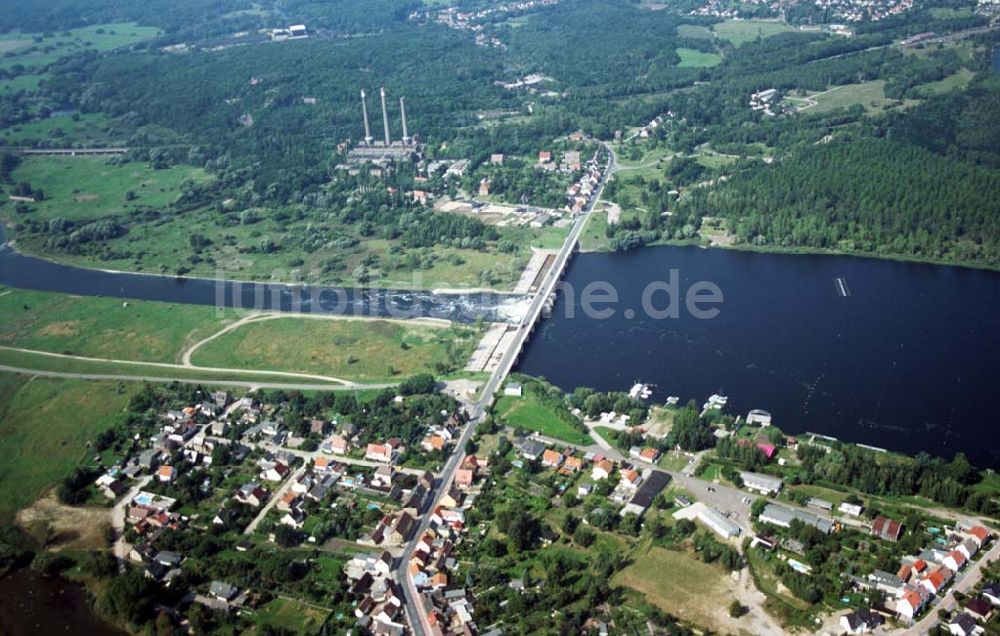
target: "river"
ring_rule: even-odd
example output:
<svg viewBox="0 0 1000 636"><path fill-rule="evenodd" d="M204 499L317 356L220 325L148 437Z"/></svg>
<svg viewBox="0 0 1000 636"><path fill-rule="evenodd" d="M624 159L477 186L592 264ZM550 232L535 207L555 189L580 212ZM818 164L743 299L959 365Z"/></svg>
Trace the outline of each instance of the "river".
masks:
<svg viewBox="0 0 1000 636"><path fill-rule="evenodd" d="M716 249L657 247L621 254L582 253L572 262L565 281L576 291L572 305L561 295L551 317L540 326L519 362L519 372L542 376L566 390L585 385L604 390L627 390L635 380L656 384L655 400L673 395L702 402L713 392L728 395L730 412L744 415L751 407L770 410L777 425L790 433L815 432L909 453L923 451L948 457L963 450L978 466L1000 468L1000 422L991 400L1000 393L1000 341L996 334L1000 295L1000 273L980 270L844 256L755 253ZM695 281L712 281L724 294L717 318L700 321L682 310L679 318L653 319L643 313L639 299L648 282L666 278L671 267L677 269L682 293ZM621 297L612 318L588 318L580 312L580 290L594 280L609 281ZM633 319L626 318L627 309L637 312ZM576 316L565 315L571 305Z"/></svg>
<svg viewBox="0 0 1000 636"><path fill-rule="evenodd" d="M81 633L90 636L118 636L124 633L97 620L90 611L87 601L86 593L80 585L68 582L58 577L44 577L31 569L22 569L0 577L0 619L0 634L9 634L13 636L54 634L63 633Z"/></svg>
<svg viewBox="0 0 1000 636"><path fill-rule="evenodd" d="M257 311L272 310L397 318L430 317L466 322L482 319L487 321L518 320L527 307L528 298L524 296L490 293L436 294L424 291L338 288L328 286L257 283L114 272L66 265L19 253L7 244L2 225L0 225L0 283L26 289L131 299L233 307Z"/></svg>

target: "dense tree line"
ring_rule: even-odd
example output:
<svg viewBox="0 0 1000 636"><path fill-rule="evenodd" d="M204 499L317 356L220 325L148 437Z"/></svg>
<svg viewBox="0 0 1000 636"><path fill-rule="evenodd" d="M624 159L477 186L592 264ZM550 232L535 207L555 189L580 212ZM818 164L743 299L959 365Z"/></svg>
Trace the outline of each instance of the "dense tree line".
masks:
<svg viewBox="0 0 1000 636"><path fill-rule="evenodd" d="M693 190L679 205L691 214L720 216L731 219L738 241L754 245L789 247L795 246L977 262L994 266L1000 265L1000 175L970 163L946 159L920 148L888 140L864 138L809 147L771 165L759 165L734 174L727 182L712 189Z"/></svg>

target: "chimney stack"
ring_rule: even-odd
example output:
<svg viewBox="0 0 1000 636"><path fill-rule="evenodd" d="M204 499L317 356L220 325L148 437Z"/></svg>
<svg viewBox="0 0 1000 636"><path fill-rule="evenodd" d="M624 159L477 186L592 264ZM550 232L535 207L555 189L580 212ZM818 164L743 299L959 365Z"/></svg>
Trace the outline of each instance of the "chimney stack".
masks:
<svg viewBox="0 0 1000 636"><path fill-rule="evenodd" d="M384 132L384 137L385 145L389 146L391 142L389 128L389 123L386 106L386 97L384 88L383 86L380 90L382 112L383 116Z"/></svg>
<svg viewBox="0 0 1000 636"><path fill-rule="evenodd" d="M402 141L403 145L410 145L411 139L408 133L408 129L407 125L404 98L400 96L400 107L402 123L402 135L403 133Z"/></svg>
<svg viewBox="0 0 1000 636"><path fill-rule="evenodd" d="M364 141L367 146L372 146L373 138L370 132L369 122L366 104L366 95L364 89L361 89L361 102L365 133Z"/></svg>

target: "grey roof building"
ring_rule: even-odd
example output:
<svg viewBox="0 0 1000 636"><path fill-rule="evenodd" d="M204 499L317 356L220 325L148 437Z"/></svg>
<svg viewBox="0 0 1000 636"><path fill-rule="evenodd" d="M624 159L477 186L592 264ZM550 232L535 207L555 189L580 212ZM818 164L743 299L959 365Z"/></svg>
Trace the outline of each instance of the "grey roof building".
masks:
<svg viewBox="0 0 1000 636"><path fill-rule="evenodd" d="M808 512L790 508L780 505L771 503L762 512L759 517L759 521L786 528L790 526L792 521L797 519L806 524L815 527L824 533L829 533L832 528L831 522Z"/></svg>

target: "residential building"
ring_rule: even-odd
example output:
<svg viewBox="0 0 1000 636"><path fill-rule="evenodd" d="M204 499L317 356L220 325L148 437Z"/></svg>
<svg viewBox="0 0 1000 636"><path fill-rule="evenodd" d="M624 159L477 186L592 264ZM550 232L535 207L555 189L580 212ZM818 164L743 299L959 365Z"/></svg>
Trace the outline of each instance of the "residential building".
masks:
<svg viewBox="0 0 1000 636"><path fill-rule="evenodd" d="M591 476L593 480L600 480L609 478L612 474L614 470L614 464L611 460L605 459L595 462L593 466Z"/></svg>
<svg viewBox="0 0 1000 636"><path fill-rule="evenodd" d="M394 456L393 447L387 443L385 444L371 443L367 445L365 459L372 461L387 463L392 463Z"/></svg>
<svg viewBox="0 0 1000 636"><path fill-rule="evenodd" d="M982 596L979 596L969 601L965 608L973 617L984 621L988 621L994 612L994 608L990 601Z"/></svg>
<svg viewBox="0 0 1000 636"><path fill-rule="evenodd" d="M912 620L922 610L930 596L926 592L921 593L919 589L912 589L906 591L900 598L896 600L895 607L898 614L903 617Z"/></svg>
<svg viewBox="0 0 1000 636"><path fill-rule="evenodd" d="M884 623L884 618L877 613L866 610L860 610L841 617L840 624L844 632L848 634L860 634L872 631Z"/></svg>
<svg viewBox="0 0 1000 636"><path fill-rule="evenodd" d="M546 467L557 468L562 465L564 459L562 454L555 450L547 449L542 453L542 465Z"/></svg>
<svg viewBox="0 0 1000 636"><path fill-rule="evenodd" d="M947 625L948 631L954 636L971 636L977 632L977 623L970 615L963 612L953 616L952 620Z"/></svg>

